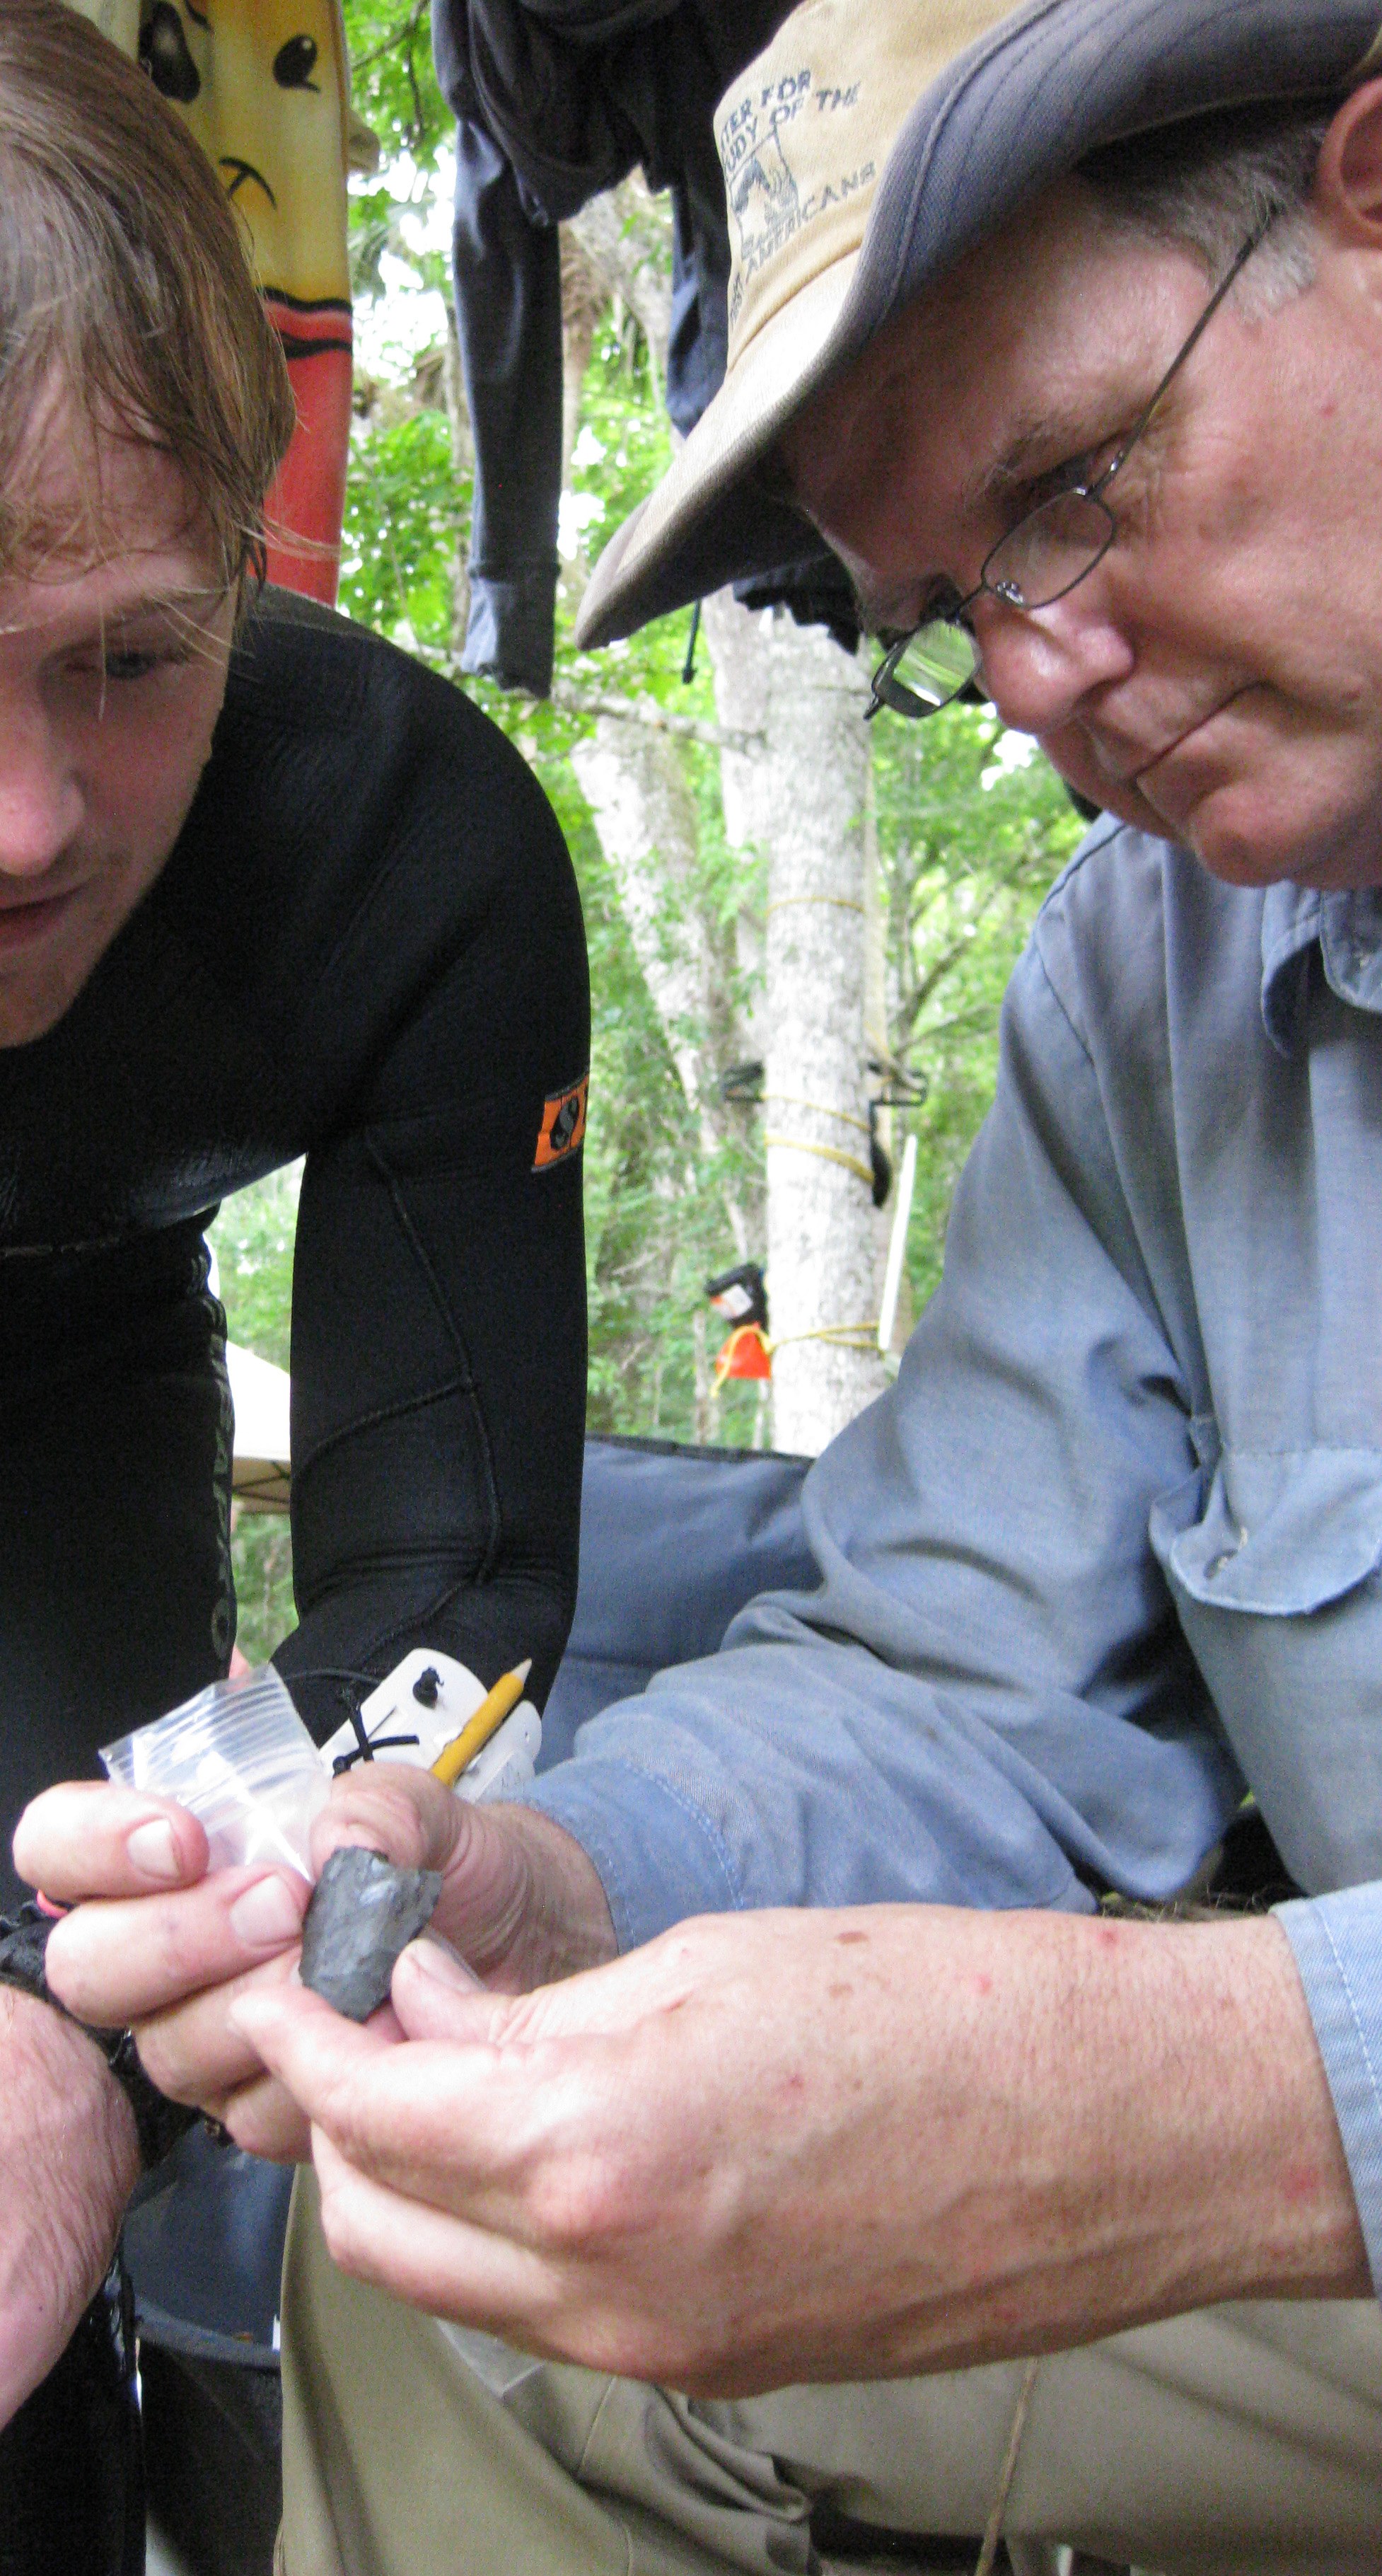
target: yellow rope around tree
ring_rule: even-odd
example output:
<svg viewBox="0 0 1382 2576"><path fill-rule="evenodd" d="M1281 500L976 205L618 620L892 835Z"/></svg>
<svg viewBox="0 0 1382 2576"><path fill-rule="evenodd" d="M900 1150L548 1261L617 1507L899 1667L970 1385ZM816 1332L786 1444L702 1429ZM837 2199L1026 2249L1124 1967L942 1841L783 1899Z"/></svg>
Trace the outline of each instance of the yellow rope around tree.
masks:
<svg viewBox="0 0 1382 2576"><path fill-rule="evenodd" d="M874 1350L878 1325L876 1320L865 1324L846 1324L816 1328L770 1340L759 1325L753 1324L740 1326L730 1336L715 1361L715 1388L718 1393L730 1377L734 1358L740 1346L752 1339L759 1344L770 1365L777 1350L791 1344L819 1340L840 1347L870 1352ZM734 1370L736 1376L760 1374Z"/></svg>
<svg viewBox="0 0 1382 2576"><path fill-rule="evenodd" d="M765 1132L764 1146L786 1149L828 1160L849 1170L872 1189L873 1181L873 1170L858 1157L827 1145L814 1143Z"/></svg>
<svg viewBox="0 0 1382 2576"><path fill-rule="evenodd" d="M872 1133L869 1123L856 1115L799 1096L764 1092L761 1096L764 1103L771 1101L784 1105L796 1106L850 1125L867 1135Z"/></svg>
<svg viewBox="0 0 1382 2576"><path fill-rule="evenodd" d="M824 894L803 894L772 900L766 905L767 914L783 909L803 905L827 905L860 914L864 912L864 905L856 900Z"/></svg>
<svg viewBox="0 0 1382 2576"><path fill-rule="evenodd" d="M770 1355L791 1344L814 1340L820 1340L848 1348L873 1350L878 1327L878 1318L869 1323L843 1324L817 1328L772 1340L767 1345Z"/></svg>

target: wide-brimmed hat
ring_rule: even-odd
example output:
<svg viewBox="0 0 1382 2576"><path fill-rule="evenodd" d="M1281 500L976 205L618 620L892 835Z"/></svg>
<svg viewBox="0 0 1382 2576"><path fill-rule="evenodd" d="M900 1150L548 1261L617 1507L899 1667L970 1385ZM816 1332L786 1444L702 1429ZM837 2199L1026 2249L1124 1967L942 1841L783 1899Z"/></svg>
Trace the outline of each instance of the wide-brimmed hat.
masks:
<svg viewBox="0 0 1382 2576"><path fill-rule="evenodd" d="M803 523L753 470L808 397L849 362L902 306L1028 199L1103 144L1213 108L1337 93L1382 64L1380 0L1031 0L1015 9L996 0L805 0L721 101L716 120L732 246L726 379L662 482L604 549L580 609L578 641L605 643L732 580L775 571L803 555Z"/></svg>

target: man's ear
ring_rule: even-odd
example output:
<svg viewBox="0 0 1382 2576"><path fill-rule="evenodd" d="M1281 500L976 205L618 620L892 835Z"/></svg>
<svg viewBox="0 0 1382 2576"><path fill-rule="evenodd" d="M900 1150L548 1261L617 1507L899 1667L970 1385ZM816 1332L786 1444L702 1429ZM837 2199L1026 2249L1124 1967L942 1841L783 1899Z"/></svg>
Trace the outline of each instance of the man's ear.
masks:
<svg viewBox="0 0 1382 2576"><path fill-rule="evenodd" d="M1319 159L1312 194L1314 210L1341 243L1358 248L1382 249L1382 80L1372 80L1354 92L1337 113L1328 129Z"/></svg>

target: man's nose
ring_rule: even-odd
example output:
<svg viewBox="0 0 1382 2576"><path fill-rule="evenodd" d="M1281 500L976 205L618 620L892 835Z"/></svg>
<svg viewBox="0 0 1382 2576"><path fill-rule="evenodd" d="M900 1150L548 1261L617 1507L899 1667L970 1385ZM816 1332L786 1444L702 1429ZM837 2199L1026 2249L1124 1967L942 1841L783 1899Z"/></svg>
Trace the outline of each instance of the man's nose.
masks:
<svg viewBox="0 0 1382 2576"><path fill-rule="evenodd" d="M985 689L1008 728L1038 736L1049 736L1078 716L1085 699L1129 674L1136 658L1127 637L1096 602L1073 593L1041 610L1026 611L986 598L973 611Z"/></svg>
<svg viewBox="0 0 1382 2576"><path fill-rule="evenodd" d="M8 690L0 696L0 878L21 882L41 878L53 867L77 833L84 811L82 792L59 737L41 705L25 702Z"/></svg>

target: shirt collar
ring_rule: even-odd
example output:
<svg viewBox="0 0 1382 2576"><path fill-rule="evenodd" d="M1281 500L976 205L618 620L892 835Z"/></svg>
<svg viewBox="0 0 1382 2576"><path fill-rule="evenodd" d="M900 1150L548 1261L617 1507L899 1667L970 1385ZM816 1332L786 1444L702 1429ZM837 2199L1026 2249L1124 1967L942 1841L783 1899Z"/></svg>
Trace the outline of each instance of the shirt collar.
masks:
<svg viewBox="0 0 1382 2576"><path fill-rule="evenodd" d="M1325 894L1283 881L1266 889L1262 915L1262 1016L1268 1036L1282 1054L1291 1053L1299 1035L1307 987L1309 951L1318 943L1327 982L1340 998L1358 1008L1382 1015L1382 888L1374 887Z"/></svg>

